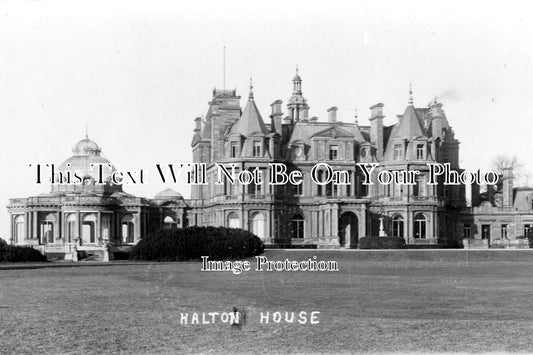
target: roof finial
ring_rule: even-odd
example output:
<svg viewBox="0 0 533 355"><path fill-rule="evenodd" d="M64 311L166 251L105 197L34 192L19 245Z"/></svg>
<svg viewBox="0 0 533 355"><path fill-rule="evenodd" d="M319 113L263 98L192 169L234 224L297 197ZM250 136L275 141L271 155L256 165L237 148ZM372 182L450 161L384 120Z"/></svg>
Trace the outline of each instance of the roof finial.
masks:
<svg viewBox="0 0 533 355"><path fill-rule="evenodd" d="M412 92L413 94L412 88L412 84L410 81L409 88L409 99L408 103L409 105L413 105L413 101Z"/></svg>
<svg viewBox="0 0 533 355"><path fill-rule="evenodd" d="M296 74L297 76L299 72L298 65L296 65Z"/></svg>
<svg viewBox="0 0 533 355"><path fill-rule="evenodd" d="M355 120L355 124L358 125L358 111L356 106L355 111L355 116L354 114Z"/></svg>
<svg viewBox="0 0 533 355"><path fill-rule="evenodd" d="M86 135L86 139L88 139L88 127L87 120L85 126L86 126L85 129L86 127L85 132L86 130L85 134L86 133L85 137Z"/></svg>
<svg viewBox="0 0 533 355"><path fill-rule="evenodd" d="M254 98L253 91L253 84L251 76L250 79L250 84L249 89L250 87L249 95L249 99L253 99Z"/></svg>

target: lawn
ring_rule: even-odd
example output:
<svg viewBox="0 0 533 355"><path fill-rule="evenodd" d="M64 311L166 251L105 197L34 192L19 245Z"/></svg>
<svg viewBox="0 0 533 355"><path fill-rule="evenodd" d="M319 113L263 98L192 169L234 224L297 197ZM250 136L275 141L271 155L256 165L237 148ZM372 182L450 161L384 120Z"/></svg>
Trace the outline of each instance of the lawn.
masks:
<svg viewBox="0 0 533 355"><path fill-rule="evenodd" d="M271 259L305 260L317 254L319 260L338 260L339 272L245 272L239 275L228 272L200 272L201 263L142 263L101 266L60 267L17 270L0 270L0 353L134 353L247 352L251 353L296 352L442 352L533 351L533 251L463 251L456 250L364 251L270 250L265 253ZM180 313L205 312L230 312L234 305L247 313L247 323L240 328L219 322L212 324L180 325ZM260 312L320 311L318 324L278 323L260 324Z"/></svg>

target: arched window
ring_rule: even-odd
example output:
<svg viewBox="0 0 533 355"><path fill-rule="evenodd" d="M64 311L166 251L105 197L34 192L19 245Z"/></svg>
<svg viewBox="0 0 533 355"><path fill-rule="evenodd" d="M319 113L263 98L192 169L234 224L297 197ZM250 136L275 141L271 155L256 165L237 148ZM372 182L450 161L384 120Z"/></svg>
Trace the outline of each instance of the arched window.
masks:
<svg viewBox="0 0 533 355"><path fill-rule="evenodd" d="M422 214L420 213L415 216L414 221L414 238L421 239L425 239L426 237L426 217Z"/></svg>
<svg viewBox="0 0 533 355"><path fill-rule="evenodd" d="M402 216L400 215L395 215L393 218L393 236L398 237L404 237L404 221Z"/></svg>
<svg viewBox="0 0 533 355"><path fill-rule="evenodd" d="M66 235L66 242L68 243L72 243L76 237L76 216L74 213L70 213L67 218Z"/></svg>
<svg viewBox="0 0 533 355"><path fill-rule="evenodd" d="M227 226L230 228L240 228L240 223L239 216L234 212L232 212L228 215L227 220Z"/></svg>
<svg viewBox="0 0 533 355"><path fill-rule="evenodd" d="M25 218L23 215L19 215L15 217L14 222L14 236L13 234L14 242L15 244L20 243L22 243L25 237Z"/></svg>
<svg viewBox="0 0 533 355"><path fill-rule="evenodd" d="M132 215L126 215L122 217L121 222L121 238L123 243L127 243L129 244L134 243L134 220Z"/></svg>
<svg viewBox="0 0 533 355"><path fill-rule="evenodd" d="M40 231L41 243L44 244L49 243L53 243L54 241L54 227L56 219L53 213L48 213L50 214L46 215L44 219L40 221Z"/></svg>
<svg viewBox="0 0 533 355"><path fill-rule="evenodd" d="M163 229L168 229L177 228L178 226L177 222L175 222L173 218L169 216L166 216L164 219Z"/></svg>
<svg viewBox="0 0 533 355"><path fill-rule="evenodd" d="M250 231L262 240L265 238L265 230L266 222L265 224L266 219L264 213L259 212L253 213L250 218Z"/></svg>
<svg viewBox="0 0 533 355"><path fill-rule="evenodd" d="M88 214L83 217L82 222L82 243L87 243L92 244L96 243L96 216L93 214Z"/></svg>
<svg viewBox="0 0 533 355"><path fill-rule="evenodd" d="M299 239L304 238L304 218L299 214L297 214L293 216L291 223L291 237Z"/></svg>

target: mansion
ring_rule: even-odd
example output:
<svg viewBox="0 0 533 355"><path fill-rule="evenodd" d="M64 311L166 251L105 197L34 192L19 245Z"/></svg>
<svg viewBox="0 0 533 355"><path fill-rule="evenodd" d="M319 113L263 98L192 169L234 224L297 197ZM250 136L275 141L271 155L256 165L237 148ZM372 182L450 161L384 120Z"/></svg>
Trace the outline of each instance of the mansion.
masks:
<svg viewBox="0 0 533 355"><path fill-rule="evenodd" d="M107 260L128 250L148 233L160 229L193 225L244 228L261 238L268 247L358 248L359 237L385 235L404 238L408 245L484 247L526 247L524 239L533 229L533 188L513 188L511 171L507 171L499 185L480 195L477 184L472 187L472 207L467 206L464 185L428 184L428 163L448 163L452 169L462 173L459 163L459 145L441 104L436 100L426 107L415 107L411 89L403 114L397 115L395 124L384 126L384 106L381 102L371 106L367 125L359 124L357 115L349 119L338 117L336 106L328 108L326 120L310 115L310 106L303 94L301 78L297 72L292 81L292 94L284 107L282 100L273 101L268 116L263 116L255 104L252 84L243 109L237 90L214 90L205 118L196 118L192 144L193 163L205 164L207 184L191 186L191 199L186 199L170 188L149 199L133 196L111 183L112 165L104 172L106 184L97 184L96 170L90 168L91 164L109 163L101 154L101 148L87 137L76 144L72 154L57 170L80 170L84 183L76 185L53 185L50 194L11 199L8 207L11 229L10 242L19 245L31 245L50 256L74 260L81 256L93 256L99 260ZM222 184L216 184L219 165L233 166L237 172L259 171L268 182L271 163L283 163L289 172L299 171L304 179L301 184L231 184L226 177ZM374 176L382 170L419 171L414 184L366 184L357 163L378 163ZM334 170L346 172L347 184L331 181L322 185L311 181L311 169L319 163L329 164ZM326 179L329 172L320 169L317 177Z"/></svg>

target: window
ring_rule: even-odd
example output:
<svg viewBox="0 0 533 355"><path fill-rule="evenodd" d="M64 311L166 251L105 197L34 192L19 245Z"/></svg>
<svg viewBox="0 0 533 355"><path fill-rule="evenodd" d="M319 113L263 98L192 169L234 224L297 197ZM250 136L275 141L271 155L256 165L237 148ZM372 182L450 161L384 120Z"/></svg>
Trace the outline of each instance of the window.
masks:
<svg viewBox="0 0 533 355"><path fill-rule="evenodd" d="M361 151L361 158L363 158L363 159L367 157L367 149L365 148L364 147Z"/></svg>
<svg viewBox="0 0 533 355"><path fill-rule="evenodd" d="M414 221L414 238L419 239L426 239L426 217L422 214L420 213L415 216Z"/></svg>
<svg viewBox="0 0 533 355"><path fill-rule="evenodd" d="M398 237L402 237L403 239L404 233L404 223L403 219L401 215L397 215L393 217L393 236Z"/></svg>
<svg viewBox="0 0 533 355"><path fill-rule="evenodd" d="M403 156L403 149L402 145L398 144L394 145L394 160L402 160Z"/></svg>
<svg viewBox="0 0 533 355"><path fill-rule="evenodd" d="M262 185L261 183L257 183L257 185L253 179L248 186L248 194L251 195L261 195L262 193L262 188L261 190ZM249 169L252 174L254 169Z"/></svg>
<svg viewBox="0 0 533 355"><path fill-rule="evenodd" d="M51 243L55 242L54 241L53 236L53 222L51 221L43 221L41 224L41 231L40 229L41 235L41 240L42 244Z"/></svg>
<svg viewBox="0 0 533 355"><path fill-rule="evenodd" d="M14 243L20 243L23 241L25 233L24 234L25 224L24 217L23 215L19 215L15 217L14 222Z"/></svg>
<svg viewBox="0 0 533 355"><path fill-rule="evenodd" d="M338 158L338 146L336 145L331 145L329 148L329 160L337 160Z"/></svg>
<svg viewBox="0 0 533 355"><path fill-rule="evenodd" d="M238 146L237 142L231 142L231 146L230 150L231 156L232 158L236 158L238 155Z"/></svg>
<svg viewBox="0 0 533 355"><path fill-rule="evenodd" d="M234 212L232 212L228 215L227 220L227 226L230 228L240 228L240 221L238 215Z"/></svg>
<svg viewBox="0 0 533 355"><path fill-rule="evenodd" d="M163 229L167 230L170 229L177 228L178 226L177 224L172 217L168 216L167 215L164 219L164 222Z"/></svg>
<svg viewBox="0 0 533 355"><path fill-rule="evenodd" d="M298 196L302 196L303 194L303 180L300 184L296 185L295 186L295 194Z"/></svg>
<svg viewBox="0 0 533 355"><path fill-rule="evenodd" d="M481 229L482 239L490 239L490 228L491 226L487 224L483 224Z"/></svg>
<svg viewBox="0 0 533 355"><path fill-rule="evenodd" d="M101 235L102 239L107 240L109 240L110 236L111 224L111 216L108 214L103 214L101 218Z"/></svg>
<svg viewBox="0 0 533 355"><path fill-rule="evenodd" d="M261 142L255 141L253 143L253 157L261 157Z"/></svg>
<svg viewBox="0 0 533 355"><path fill-rule="evenodd" d="M278 213L275 213L274 218L274 239L278 239L280 235L280 217Z"/></svg>
<svg viewBox="0 0 533 355"><path fill-rule="evenodd" d="M291 224L291 237L293 238L300 239L304 238L304 220L302 216L300 214L296 214L293 218Z"/></svg>
<svg viewBox="0 0 533 355"><path fill-rule="evenodd" d="M384 184L383 187L383 192L385 197L390 197L390 191L391 193L390 184Z"/></svg>
<svg viewBox="0 0 533 355"><path fill-rule="evenodd" d="M75 214L70 214L67 219L67 230L66 239L67 243L72 243L76 237L76 218Z"/></svg>
<svg viewBox="0 0 533 355"><path fill-rule="evenodd" d="M416 183L413 187L413 196L418 197L425 196L425 190L424 185L425 187L424 181L424 177L420 177L416 178Z"/></svg>
<svg viewBox="0 0 533 355"><path fill-rule="evenodd" d="M424 145L422 144L417 144L416 149L416 154L417 160L423 160L424 158Z"/></svg>
<svg viewBox="0 0 533 355"><path fill-rule="evenodd" d="M122 217L121 224L121 232L122 242L127 244L134 243L134 227L133 216L129 215Z"/></svg>
<svg viewBox="0 0 533 355"><path fill-rule="evenodd" d="M463 227L463 238L465 239L469 239L471 236L471 229L470 224L464 224Z"/></svg>
<svg viewBox="0 0 533 355"><path fill-rule="evenodd" d="M501 227L501 239L507 239L508 233L508 225L506 224L502 224Z"/></svg>
<svg viewBox="0 0 533 355"><path fill-rule="evenodd" d="M83 217L82 226L82 243L86 243L93 244L96 242L96 232L95 228L96 224L96 217L92 214L90 214Z"/></svg>
<svg viewBox="0 0 533 355"><path fill-rule="evenodd" d="M524 224L524 237L529 237L533 232L533 224Z"/></svg>
<svg viewBox="0 0 533 355"><path fill-rule="evenodd" d="M326 196L333 197L338 195L338 185L335 183L331 182L326 185Z"/></svg>
<svg viewBox="0 0 533 355"><path fill-rule="evenodd" d="M250 216L250 229L252 233L262 240L264 240L266 235L265 231L266 225L266 221L265 214L260 212L256 212Z"/></svg>

